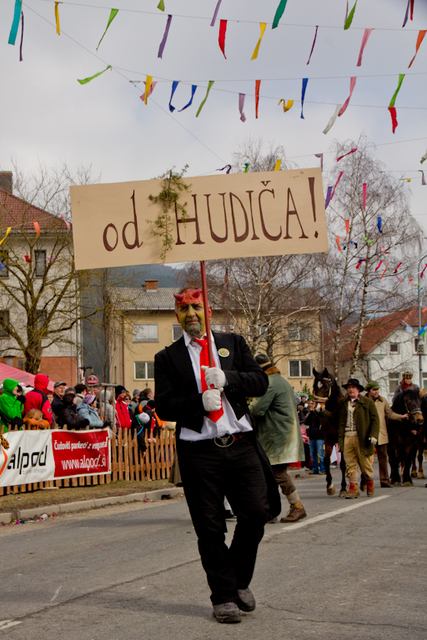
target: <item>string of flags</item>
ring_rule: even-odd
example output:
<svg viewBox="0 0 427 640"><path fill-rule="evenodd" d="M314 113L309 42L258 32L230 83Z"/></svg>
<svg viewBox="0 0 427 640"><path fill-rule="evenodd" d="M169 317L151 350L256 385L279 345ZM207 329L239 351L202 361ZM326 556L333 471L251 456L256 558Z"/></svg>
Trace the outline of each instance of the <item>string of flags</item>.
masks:
<svg viewBox="0 0 427 640"><path fill-rule="evenodd" d="M15 5L8 43L15 46L20 20L22 25L21 32L20 59L22 61L22 48L24 28L24 17L22 5L22 0L15 0ZM350 88L348 97L342 105L338 105L333 115L324 130L325 135L329 132L338 117L342 116L348 108L357 80L357 76L351 76L350 81ZM393 95L388 106L392 121L392 130L394 134L398 124L395 103L403 81L405 74L399 74L398 86ZM165 50L173 19L173 14L168 12L163 36L159 45L157 57L162 59ZM228 19L220 19L219 23L218 40L219 49L226 60L226 39ZM361 66L364 52L374 28L365 28L363 34L356 66ZM252 55L251 60L257 59L264 36L269 22L259 22L260 34ZM105 27L96 47L97 52L107 33L120 10L112 8ZM280 0L273 18L272 29L277 28L286 8L287 0ZM427 32L427 30L419 30L415 46L415 53L408 65L408 70L412 66ZM151 75L147 74L146 87L143 100L144 104L148 104L148 99L155 87L156 83ZM348 2L344 24L344 30L348 30L352 25L358 0L355 0L353 7L348 13ZM304 104L309 78L302 78L300 119L305 119ZM56 33L61 34L59 6L66 2L53 1ZM103 75L105 71L113 69L112 65L108 65L105 69L77 81L82 85L86 84ZM261 80L255 80L255 119L259 116L260 88ZM406 25L408 19L413 20L414 8L414 0L408 0L405 16L402 27ZM310 52L306 65L310 64L317 40L319 25L316 25ZM246 117L243 113L243 106L245 94L239 93L239 106L240 120L245 123ZM210 24L211 28L215 26L222 1L218 0ZM279 105L283 102L283 113L288 112L294 103L294 99L281 99ZM197 110L196 117L198 117L206 101L214 81L209 81L205 98ZM160 0L157 7L161 12L165 12L165 0ZM197 88L197 84L191 84L192 98ZM172 80L172 90L176 89L177 80ZM190 101L180 112L192 105L192 99ZM151 78L151 86L147 87Z"/></svg>

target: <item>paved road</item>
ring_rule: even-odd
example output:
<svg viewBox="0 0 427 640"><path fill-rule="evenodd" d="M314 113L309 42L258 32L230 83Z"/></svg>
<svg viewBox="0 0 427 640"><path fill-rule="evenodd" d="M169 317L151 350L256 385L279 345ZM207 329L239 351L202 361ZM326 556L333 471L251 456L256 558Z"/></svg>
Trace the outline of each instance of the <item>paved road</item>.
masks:
<svg viewBox="0 0 427 640"><path fill-rule="evenodd" d="M195 536L184 500L174 500L148 505L117 506L15 527L0 528L1 561L0 639L71 640L213 640L226 638L256 640L268 638L308 640L312 638L351 639L425 640L427 636L426 586L427 580L426 552L427 494L424 481L416 480L413 488L378 489L374 498L363 497L353 501L326 496L324 476L310 477L298 482L298 490L310 517L293 525L267 525L264 539L260 547L256 573L252 586L258 602L256 612L247 614L240 625L219 625L212 617L205 577L198 558Z"/></svg>

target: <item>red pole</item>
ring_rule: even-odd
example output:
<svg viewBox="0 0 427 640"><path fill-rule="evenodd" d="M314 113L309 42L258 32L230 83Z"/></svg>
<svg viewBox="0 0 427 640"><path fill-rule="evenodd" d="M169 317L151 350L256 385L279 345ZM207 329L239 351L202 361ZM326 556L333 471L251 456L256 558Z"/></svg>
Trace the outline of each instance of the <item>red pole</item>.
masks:
<svg viewBox="0 0 427 640"><path fill-rule="evenodd" d="M210 325L209 310L208 297L206 275L205 265L204 261L200 261L202 288L203 301L205 312L205 325L207 337L209 364L210 368L214 366L212 347L211 343L210 334Z"/></svg>

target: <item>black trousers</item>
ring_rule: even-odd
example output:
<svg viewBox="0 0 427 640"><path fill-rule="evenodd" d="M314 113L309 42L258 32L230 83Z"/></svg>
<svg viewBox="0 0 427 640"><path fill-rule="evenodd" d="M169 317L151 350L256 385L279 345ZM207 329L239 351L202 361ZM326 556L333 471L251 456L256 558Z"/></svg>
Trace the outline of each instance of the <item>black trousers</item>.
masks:
<svg viewBox="0 0 427 640"><path fill-rule="evenodd" d="M269 507L266 482L260 459L255 447L253 434L249 434L226 448L220 448L211 440L190 443L178 440L179 461L184 490L193 523L198 539L199 552L211 591L212 604L237 601L237 589L244 589L248 587L253 575L258 547L264 533L264 525L269 517ZM229 549L225 543L226 525L224 515L224 495L228 499L237 518L237 522L233 539Z"/></svg>

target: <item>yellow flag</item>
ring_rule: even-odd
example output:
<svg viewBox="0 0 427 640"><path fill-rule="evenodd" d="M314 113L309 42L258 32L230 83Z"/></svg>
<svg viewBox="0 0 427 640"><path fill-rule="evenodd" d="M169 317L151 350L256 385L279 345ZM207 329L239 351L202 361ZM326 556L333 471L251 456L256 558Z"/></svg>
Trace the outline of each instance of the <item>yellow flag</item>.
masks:
<svg viewBox="0 0 427 640"><path fill-rule="evenodd" d="M253 60L257 58L260 46L266 27L266 23L260 23L260 28L261 34L258 42L255 48L251 59Z"/></svg>
<svg viewBox="0 0 427 640"><path fill-rule="evenodd" d="M278 104L279 106L283 101L283 109L284 113L291 109L294 103L294 100L288 100L287 106L286 104L286 100L282 99L281 99Z"/></svg>
<svg viewBox="0 0 427 640"><path fill-rule="evenodd" d="M145 90L145 98L144 103L147 104L148 94L149 94L152 82L153 76L151 76L147 75L146 85Z"/></svg>
<svg viewBox="0 0 427 640"><path fill-rule="evenodd" d="M58 5L63 3L55 0L55 12L56 28L56 32L59 36L60 34L60 29L59 12Z"/></svg>
<svg viewBox="0 0 427 640"><path fill-rule="evenodd" d="M275 166L274 171L279 171L280 169L281 163L281 159L278 159L276 162Z"/></svg>

